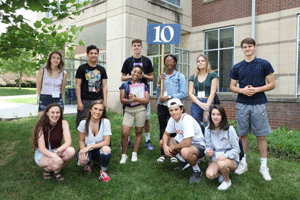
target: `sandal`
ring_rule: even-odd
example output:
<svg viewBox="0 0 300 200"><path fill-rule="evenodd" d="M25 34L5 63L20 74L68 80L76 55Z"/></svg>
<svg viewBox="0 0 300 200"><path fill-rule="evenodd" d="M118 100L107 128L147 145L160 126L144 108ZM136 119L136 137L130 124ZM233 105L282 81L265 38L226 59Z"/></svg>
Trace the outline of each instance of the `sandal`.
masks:
<svg viewBox="0 0 300 200"><path fill-rule="evenodd" d="M165 158L166 157L162 156L158 158L157 161L159 163L163 163L165 160Z"/></svg>
<svg viewBox="0 0 300 200"><path fill-rule="evenodd" d="M92 167L93 163L92 163L89 165L84 166L84 172L87 174L91 174L92 170Z"/></svg>
<svg viewBox="0 0 300 200"><path fill-rule="evenodd" d="M65 176L60 172L54 172L53 175L55 177L57 181L61 181L65 179Z"/></svg>
<svg viewBox="0 0 300 200"><path fill-rule="evenodd" d="M175 157L171 157L170 159L171 163L177 163L178 161L179 160Z"/></svg>
<svg viewBox="0 0 300 200"><path fill-rule="evenodd" d="M51 173L52 175L51 171L46 171L48 170L43 169L43 177L46 181L47 180L52 178Z"/></svg>

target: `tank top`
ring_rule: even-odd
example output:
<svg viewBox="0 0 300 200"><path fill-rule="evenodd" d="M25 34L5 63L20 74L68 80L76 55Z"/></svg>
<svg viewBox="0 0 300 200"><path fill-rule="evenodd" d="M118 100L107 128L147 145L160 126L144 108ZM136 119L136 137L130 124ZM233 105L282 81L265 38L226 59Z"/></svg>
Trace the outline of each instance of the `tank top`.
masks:
<svg viewBox="0 0 300 200"><path fill-rule="evenodd" d="M46 148L49 149L53 149L57 148L61 146L61 144L63 137L62 120L59 120L55 126L47 126L43 128L44 139Z"/></svg>
<svg viewBox="0 0 300 200"><path fill-rule="evenodd" d="M53 92L59 92L60 94L61 87L63 80L63 71L60 73L58 78L56 79L51 78L48 74L48 72L46 68L44 68L43 71L44 74L43 77L42 87L41 94L52 95Z"/></svg>

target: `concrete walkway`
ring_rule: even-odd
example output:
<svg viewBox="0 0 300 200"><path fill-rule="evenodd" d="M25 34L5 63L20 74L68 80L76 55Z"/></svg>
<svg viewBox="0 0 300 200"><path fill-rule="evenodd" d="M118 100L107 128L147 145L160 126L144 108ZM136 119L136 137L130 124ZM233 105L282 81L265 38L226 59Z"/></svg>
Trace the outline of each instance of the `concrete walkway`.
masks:
<svg viewBox="0 0 300 200"><path fill-rule="evenodd" d="M18 118L30 117L34 116L38 116L38 105L25 104L19 103L14 103L2 101L1 100L8 99L17 98L36 97L36 94L32 95L28 95L8 96L4 96L0 97L0 116L0 120L10 120ZM76 114L77 112L77 105L65 105L64 115L65 114Z"/></svg>

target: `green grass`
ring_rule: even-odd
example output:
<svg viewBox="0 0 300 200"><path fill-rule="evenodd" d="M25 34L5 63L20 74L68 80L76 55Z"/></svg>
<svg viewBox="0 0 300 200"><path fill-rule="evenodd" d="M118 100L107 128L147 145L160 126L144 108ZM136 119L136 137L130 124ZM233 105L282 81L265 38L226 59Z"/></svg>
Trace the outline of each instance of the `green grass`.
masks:
<svg viewBox="0 0 300 200"><path fill-rule="evenodd" d="M0 199L202 199L299 199L300 177L300 163L293 161L287 161L281 158L269 157L268 164L273 179L269 182L263 180L262 176L258 173L260 164L259 155L256 151L251 150L247 152L247 158L249 171L242 175L231 174L232 185L230 189L226 191L217 191L217 180L210 181L203 175L200 183L190 185L188 182L193 169L190 168L184 171L174 171L175 164L171 164L168 159L162 164L157 163L156 160L160 155L158 144L159 138L158 122L156 112L151 115L151 139L154 145L154 151L149 151L145 149L143 141L138 154L138 162L132 163L129 158L125 165L119 165L121 154L120 146L122 115L109 112L109 116L112 127L112 158L108 170L111 180L107 183L98 180L100 167L96 165L91 175L84 175L82 168L78 166L75 158L63 169L63 173L68 177L62 182L57 182L55 179L47 180L42 179L42 170L35 163L33 159L34 155L31 138L33 127L38 118L27 118L19 120L6 122L0 122L0 195ZM72 136L72 145L78 151L78 136L75 130L75 116L64 116L69 123ZM200 165L204 172L207 167L207 162ZM130 147L128 154L130 159L133 147ZM134 139L133 132L130 139Z"/></svg>
<svg viewBox="0 0 300 200"><path fill-rule="evenodd" d="M23 97L25 98L20 98L4 99L0 101L2 101L14 103L18 103L31 104L37 104L37 98L35 97Z"/></svg>
<svg viewBox="0 0 300 200"><path fill-rule="evenodd" d="M21 88L21 89L20 91L18 87L0 87L0 96L8 96L21 95L36 94L36 88Z"/></svg>

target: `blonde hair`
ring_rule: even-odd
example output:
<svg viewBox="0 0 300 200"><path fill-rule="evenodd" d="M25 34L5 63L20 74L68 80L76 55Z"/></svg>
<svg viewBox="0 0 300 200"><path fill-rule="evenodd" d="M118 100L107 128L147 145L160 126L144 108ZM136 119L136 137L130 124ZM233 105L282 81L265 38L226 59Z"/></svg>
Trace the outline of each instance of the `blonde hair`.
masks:
<svg viewBox="0 0 300 200"><path fill-rule="evenodd" d="M196 70L195 70L197 75L198 75L200 71L197 66L198 59L201 57L203 57L206 63L207 63L206 66L206 71L208 74L211 70L210 61L209 63L208 57L203 54L201 54L197 57L196 62Z"/></svg>

